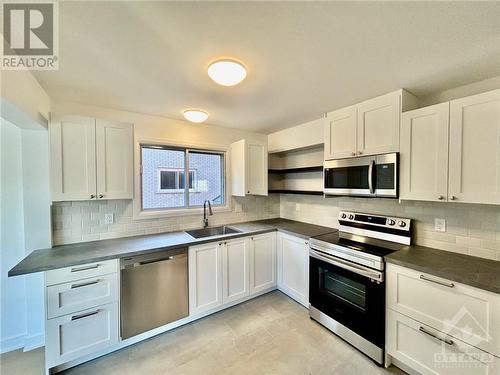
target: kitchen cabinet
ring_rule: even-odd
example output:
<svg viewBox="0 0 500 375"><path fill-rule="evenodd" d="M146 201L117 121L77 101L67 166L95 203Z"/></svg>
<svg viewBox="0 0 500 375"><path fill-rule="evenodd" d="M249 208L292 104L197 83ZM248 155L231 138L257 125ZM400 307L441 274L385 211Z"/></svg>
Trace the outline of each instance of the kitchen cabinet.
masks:
<svg viewBox="0 0 500 375"><path fill-rule="evenodd" d="M401 167L400 172L401 199L433 201L446 201L448 196L448 145L449 139L448 135L449 123L449 103L443 103L407 112L402 114L400 162Z"/></svg>
<svg viewBox="0 0 500 375"><path fill-rule="evenodd" d="M218 241L211 243L189 247L188 254L189 305L190 315L195 315L215 308L221 306L223 302L222 273L222 247Z"/></svg>
<svg viewBox="0 0 500 375"><path fill-rule="evenodd" d="M449 169L449 196L451 200L458 202L493 204L500 204L500 89L456 100L450 101L450 136Z"/></svg>
<svg viewBox="0 0 500 375"><path fill-rule="evenodd" d="M251 237L250 246L250 295L254 295L267 290L275 288L277 284L276 245L276 232L271 232Z"/></svg>
<svg viewBox="0 0 500 375"><path fill-rule="evenodd" d="M257 195L268 196L268 165L267 142L244 139L239 141L232 143L230 148L231 154L231 175L232 195L236 196Z"/></svg>
<svg viewBox="0 0 500 375"><path fill-rule="evenodd" d="M417 98L405 90L399 90L394 92L374 98L352 106L327 113L325 128L325 160L365 155L373 155L399 151L400 119L402 111L415 108L417 104Z"/></svg>
<svg viewBox="0 0 500 375"><path fill-rule="evenodd" d="M401 138L401 199L490 204L500 204L500 90L492 91L404 113Z"/></svg>
<svg viewBox="0 0 500 375"><path fill-rule="evenodd" d="M278 289L308 308L309 300L309 246L308 241L302 238L282 233L278 233L277 245L278 267Z"/></svg>
<svg viewBox="0 0 500 375"><path fill-rule="evenodd" d="M103 199L132 199L133 163L133 125L76 116L53 116L49 128L50 140L52 201L69 201Z"/></svg>
<svg viewBox="0 0 500 375"><path fill-rule="evenodd" d="M87 264L49 271L45 272L45 288L47 311L46 309L45 334L46 340L45 347L46 369L48 369L110 347L119 343L119 325L118 260L110 260L102 262Z"/></svg>
<svg viewBox="0 0 500 375"><path fill-rule="evenodd" d="M500 357L500 296L493 293L403 267L392 264L387 264L387 308L407 316L447 335L461 340L480 349Z"/></svg>
<svg viewBox="0 0 500 375"><path fill-rule="evenodd" d="M325 134L325 160L356 156L357 144L356 136L357 132L356 128L357 124L357 109L355 105L350 107L327 113L326 117Z"/></svg>
<svg viewBox="0 0 500 375"><path fill-rule="evenodd" d="M244 298L249 295L250 249L249 239L244 237L222 242L222 260L223 268L222 272L223 284L223 302L224 304L233 302Z"/></svg>

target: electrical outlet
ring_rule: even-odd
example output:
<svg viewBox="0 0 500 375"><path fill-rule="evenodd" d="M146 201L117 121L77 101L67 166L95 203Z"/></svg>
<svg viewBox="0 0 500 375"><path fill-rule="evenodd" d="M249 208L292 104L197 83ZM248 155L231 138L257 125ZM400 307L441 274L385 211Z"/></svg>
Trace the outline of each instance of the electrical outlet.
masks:
<svg viewBox="0 0 500 375"><path fill-rule="evenodd" d="M113 213L108 213L110 214L104 214L104 224L113 224L114 220L114 216Z"/></svg>
<svg viewBox="0 0 500 375"><path fill-rule="evenodd" d="M441 232L445 232L446 230L446 220L444 219L436 218L435 217L434 222L435 231Z"/></svg>

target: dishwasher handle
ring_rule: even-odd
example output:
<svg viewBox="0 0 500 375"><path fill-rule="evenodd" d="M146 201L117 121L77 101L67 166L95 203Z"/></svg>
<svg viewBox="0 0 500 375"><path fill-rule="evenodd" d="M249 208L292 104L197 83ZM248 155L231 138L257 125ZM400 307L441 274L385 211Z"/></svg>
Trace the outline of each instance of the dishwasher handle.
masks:
<svg viewBox="0 0 500 375"><path fill-rule="evenodd" d="M120 259L120 269L128 269L141 266L155 263L165 261L173 260L187 257L187 249L176 249L174 250L164 251L157 253L148 254L134 257L124 258Z"/></svg>

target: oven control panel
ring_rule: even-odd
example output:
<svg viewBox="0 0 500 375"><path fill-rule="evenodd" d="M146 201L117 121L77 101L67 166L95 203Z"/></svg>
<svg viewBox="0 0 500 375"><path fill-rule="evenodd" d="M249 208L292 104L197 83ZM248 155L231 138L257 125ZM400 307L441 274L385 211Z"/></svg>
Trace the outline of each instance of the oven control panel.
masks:
<svg viewBox="0 0 500 375"><path fill-rule="evenodd" d="M340 211L338 218L340 223L355 223L363 225L364 224L372 225L380 227L391 228L396 230L405 231L410 231L411 219L405 218L384 216L344 211Z"/></svg>

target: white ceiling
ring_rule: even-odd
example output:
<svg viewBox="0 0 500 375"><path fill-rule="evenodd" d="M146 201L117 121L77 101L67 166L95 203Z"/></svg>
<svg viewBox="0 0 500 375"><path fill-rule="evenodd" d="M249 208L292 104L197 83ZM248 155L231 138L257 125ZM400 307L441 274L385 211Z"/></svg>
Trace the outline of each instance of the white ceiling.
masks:
<svg viewBox="0 0 500 375"><path fill-rule="evenodd" d="M369 2L142 2L60 2L60 71L36 72L36 77L52 98L177 118L182 118L182 110L189 107L203 108L210 113L209 123L230 127L267 132L294 125L319 117L322 113L403 87L420 96L495 76L500 74L500 2L395 2L391 3ZM206 73L207 63L220 56L231 56L242 60L249 68L248 78L239 85L231 88L219 86L210 80Z"/></svg>

